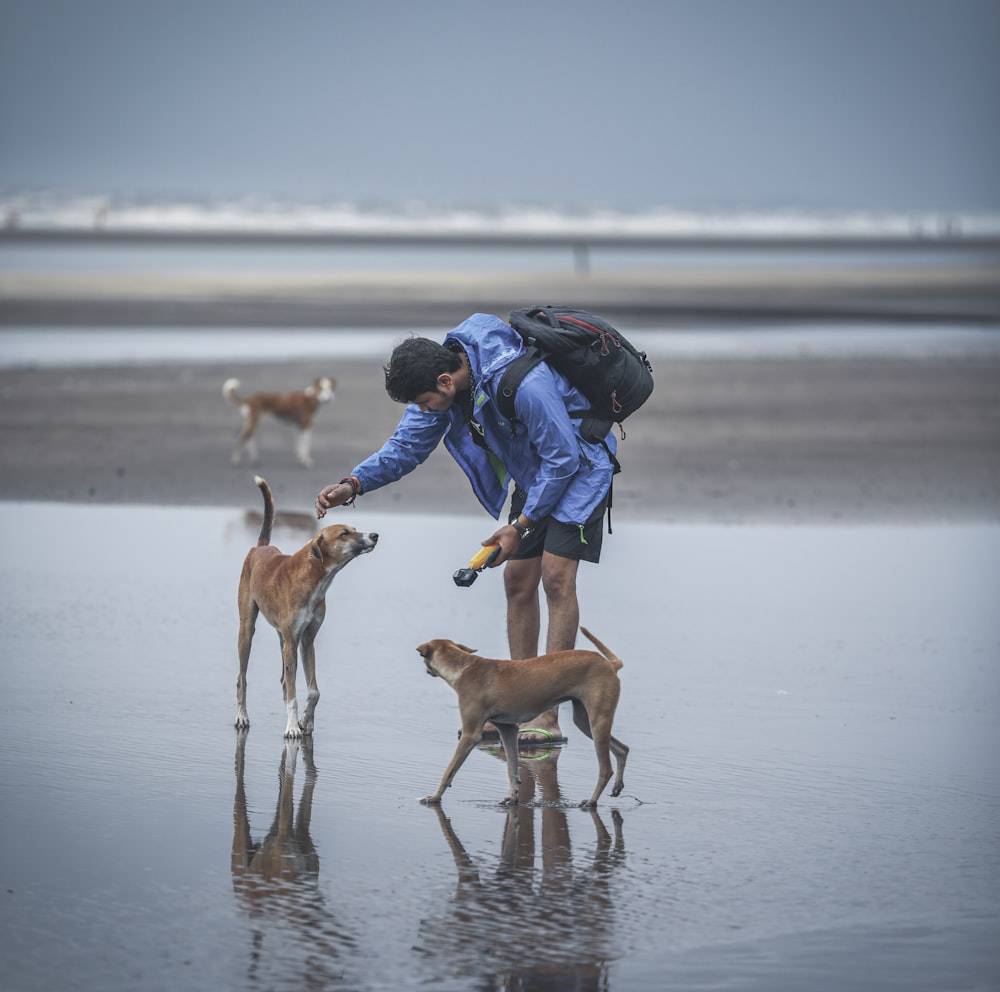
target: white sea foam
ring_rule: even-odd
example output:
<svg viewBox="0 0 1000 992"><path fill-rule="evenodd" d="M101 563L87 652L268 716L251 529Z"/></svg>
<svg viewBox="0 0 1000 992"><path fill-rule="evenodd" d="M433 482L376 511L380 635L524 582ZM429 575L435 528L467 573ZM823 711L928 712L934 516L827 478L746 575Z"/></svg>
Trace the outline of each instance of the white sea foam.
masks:
<svg viewBox="0 0 1000 992"><path fill-rule="evenodd" d="M787 209L768 211L691 211L662 206L630 211L607 208L576 210L534 205L512 205L488 208L421 203L370 204L347 201L288 201L259 196L228 199L165 199L35 192L8 192L0 195L0 213L6 226L25 229L120 230L211 232L323 233L380 235L422 234L677 237L885 237L1000 236L1000 214L974 213L836 211L822 212Z"/></svg>

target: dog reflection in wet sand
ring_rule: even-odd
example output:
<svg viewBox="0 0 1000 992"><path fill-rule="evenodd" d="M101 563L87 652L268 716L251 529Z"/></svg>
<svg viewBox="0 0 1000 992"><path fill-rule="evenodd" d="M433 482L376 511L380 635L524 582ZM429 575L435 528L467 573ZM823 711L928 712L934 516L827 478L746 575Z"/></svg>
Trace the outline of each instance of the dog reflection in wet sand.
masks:
<svg viewBox="0 0 1000 992"><path fill-rule="evenodd" d="M457 871L457 887L449 904L431 904L421 920L417 949L429 971L421 980L428 988L463 975L467 988L516 989L532 988L594 990L608 989L607 964L621 953L616 931L615 872L626 862L622 814L612 808L612 834L594 807L587 809L596 834L586 845L572 844L567 810L562 801L556 770L562 748L521 744L522 774L518 804L507 806L498 860L489 858L491 869L488 876L464 847L440 804L433 806ZM506 760L501 748L489 748L501 760Z"/></svg>
<svg viewBox="0 0 1000 992"><path fill-rule="evenodd" d="M252 841L244 781L245 753L245 733L237 737L236 772L236 795L234 803L234 829L232 859L232 873L237 890L250 901L274 891L272 883L296 883L306 878L318 876L319 858L310 836L310 823L316 774L310 741L286 743L279 765L279 794L274 819L265 840L256 844ZM294 777L300 747L306 769L305 781L299 805L299 817L295 820L294 797Z"/></svg>
<svg viewBox="0 0 1000 992"><path fill-rule="evenodd" d="M344 931L326 907L318 884L319 856L310 835L310 824L317 774L310 740L286 742L279 764L279 792L274 817L266 837L258 843L252 839L245 785L245 732L237 735L235 764L236 784L233 812L233 838L231 867L234 891L251 919L261 920L260 931L255 937L256 951L272 930L293 920L308 936L312 957L330 967L356 946L355 938ZM300 752L305 766L305 778L296 815L294 788L297 758ZM303 980L303 986L322 985L313 966ZM251 968L266 967L266 956L257 953ZM331 980L340 977L338 971L325 977Z"/></svg>
<svg viewBox="0 0 1000 992"><path fill-rule="evenodd" d="M615 755L617 770L611 796L618 796L623 788L623 774L629 748L610 734L620 693L619 671L623 662L585 628L581 631L600 651L576 650L561 651L531 659L497 660L478 657L471 648L449 640L433 640L417 647L430 675L443 678L457 692L462 726L458 744L436 792L420 801L426 804L438 803L464 761L481 738L484 724L489 720L497 727L507 758L509 792L502 804L518 803L518 726L561 702L572 701L574 723L594 744L599 766L597 785L591 797L579 805L594 807L613 774L610 753Z"/></svg>
<svg viewBox="0 0 1000 992"><path fill-rule="evenodd" d="M247 671L257 617L260 612L278 633L282 658L282 684L287 716L285 738L297 738L313 732L315 707L320 696L316 678L314 641L326 615L325 595L336 574L354 559L373 550L378 540L377 533L361 533L348 526L335 524L325 527L293 555L285 555L269 543L275 515L274 499L267 482L259 476L254 479L264 499L264 517L257 545L247 553L238 588L239 624L236 729L245 731L250 724L246 706ZM308 690L305 709L300 721L296 695L297 660L300 654Z"/></svg>

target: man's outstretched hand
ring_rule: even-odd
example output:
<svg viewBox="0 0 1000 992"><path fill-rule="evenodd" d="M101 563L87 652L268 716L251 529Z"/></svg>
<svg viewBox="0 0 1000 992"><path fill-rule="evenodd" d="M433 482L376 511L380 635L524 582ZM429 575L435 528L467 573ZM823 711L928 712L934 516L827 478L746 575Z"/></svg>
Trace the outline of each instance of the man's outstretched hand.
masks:
<svg viewBox="0 0 1000 992"><path fill-rule="evenodd" d="M326 514L327 510L337 506L343 505L351 500L355 494L353 487L347 483L338 483L324 487L316 498L315 505L317 518L322 519Z"/></svg>

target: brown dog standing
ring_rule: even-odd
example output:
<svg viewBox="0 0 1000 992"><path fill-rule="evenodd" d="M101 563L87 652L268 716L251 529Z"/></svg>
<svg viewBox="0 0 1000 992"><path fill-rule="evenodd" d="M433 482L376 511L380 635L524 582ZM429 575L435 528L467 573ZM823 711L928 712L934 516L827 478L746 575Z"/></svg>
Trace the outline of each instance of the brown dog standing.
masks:
<svg viewBox="0 0 1000 992"><path fill-rule="evenodd" d="M471 649L449 640L433 640L417 647L429 674L443 678L457 692L462 726L459 742L436 792L421 802L437 804L481 736L484 724L491 720L499 732L507 760L510 790L503 804L517 803L518 769L518 726L560 702L572 701L575 725L594 742L599 766L598 783L592 796L579 805L594 807L613 774L609 751L615 755L617 772L611 795L618 796L623 788L623 774L629 748L610 734L620 693L619 671L623 662L585 628L580 628L583 633L600 651L566 650L531 659L499 660L481 658Z"/></svg>
<svg viewBox="0 0 1000 992"><path fill-rule="evenodd" d="M311 453L311 426L313 418L319 406L333 399L337 381L327 377L317 378L310 386L301 390L286 393L260 392L244 397L239 396L236 391L240 384L238 379L230 378L223 385L223 394L230 402L239 407L244 419L242 431L236 442L232 456L233 465L239 465L245 448L252 464L256 464L258 459L256 443L254 436L261 416L266 413L297 426L296 454L301 466L308 468L312 466Z"/></svg>
<svg viewBox="0 0 1000 992"><path fill-rule="evenodd" d="M321 530L303 547L292 555L285 555L269 543L275 512L273 496L267 482L259 476L254 478L264 497L264 518L257 546L249 551L244 562L238 590L239 622L238 651L240 664L237 688L236 728L241 730L250 727L246 706L246 676L258 612L278 631L282 656L282 684L287 713L285 738L296 738L312 733L315 709L319 696L316 678L314 640L325 618L325 595L335 575L354 558L373 550L378 540L377 533L364 534L344 525L330 525ZM296 668L300 653L308 688L308 696L303 718L299 720L296 696Z"/></svg>

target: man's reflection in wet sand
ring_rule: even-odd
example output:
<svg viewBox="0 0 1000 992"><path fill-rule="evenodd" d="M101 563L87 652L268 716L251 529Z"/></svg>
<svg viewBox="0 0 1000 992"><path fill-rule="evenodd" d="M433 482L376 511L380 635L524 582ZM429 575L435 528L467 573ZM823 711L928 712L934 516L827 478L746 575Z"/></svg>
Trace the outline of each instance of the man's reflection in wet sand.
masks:
<svg viewBox="0 0 1000 992"><path fill-rule="evenodd" d="M278 797L274 818L267 836L259 844L252 841L244 781L246 732L238 733L235 760L236 786L233 815L232 879L237 899L251 919L252 947L247 974L248 983L268 987L340 985L343 981L343 957L357 946L355 938L345 932L327 908L318 884L319 857L310 835L310 820L317 777L310 738L285 743L280 759ZM306 772L296 817L294 802L294 778L300 749Z"/></svg>
<svg viewBox="0 0 1000 992"><path fill-rule="evenodd" d="M441 805L433 806L458 870L458 882L453 901L439 915L422 919L417 947L432 972L424 981L466 979L469 989L539 992L607 990L607 965L621 951L614 938L615 917L612 884L613 870L625 860L621 813L612 809L613 837L595 808L584 811L564 806L557 778L557 766L561 747L521 749L519 806L507 808L500 857L493 877L485 879L459 840ZM592 859L573 865L568 816L591 818L596 836ZM502 747L490 750L504 761ZM540 846L537 842L536 826L540 821ZM540 854L541 869L535 869Z"/></svg>

